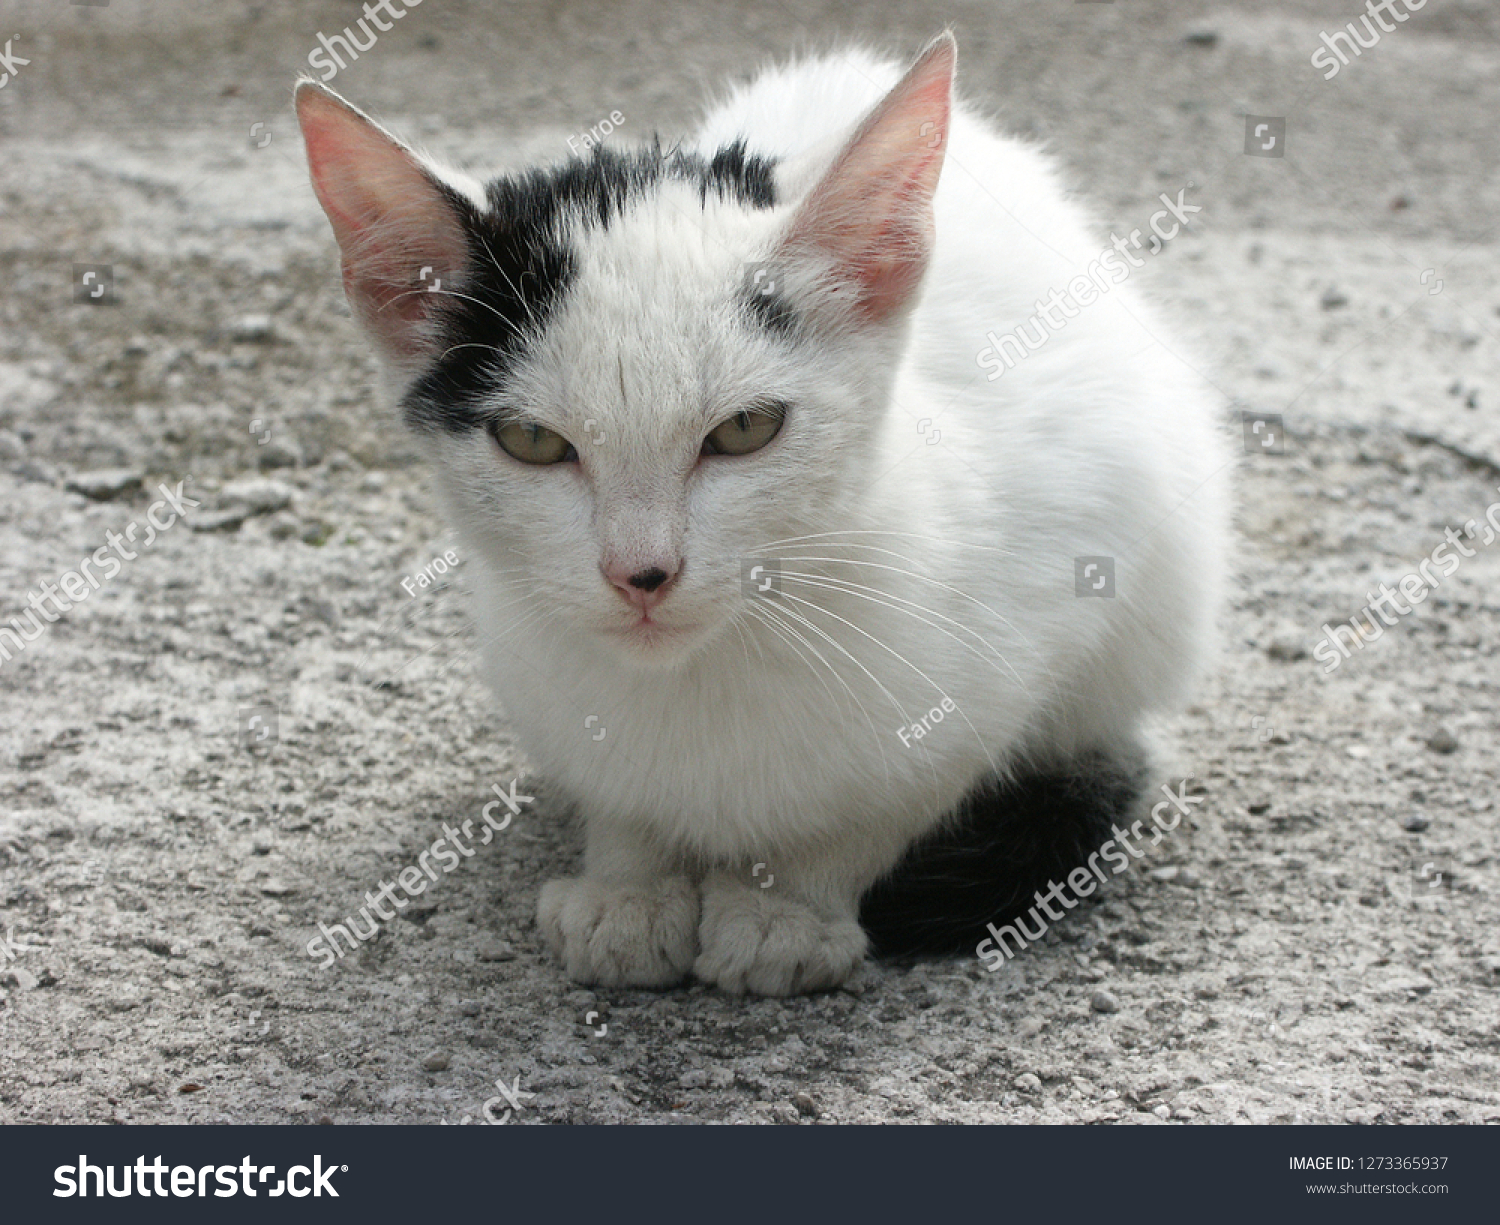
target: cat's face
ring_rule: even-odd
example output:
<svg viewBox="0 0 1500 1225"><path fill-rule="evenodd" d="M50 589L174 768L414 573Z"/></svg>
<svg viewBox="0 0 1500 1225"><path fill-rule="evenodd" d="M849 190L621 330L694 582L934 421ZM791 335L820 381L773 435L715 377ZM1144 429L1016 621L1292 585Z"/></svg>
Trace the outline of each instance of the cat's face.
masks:
<svg viewBox="0 0 1500 1225"><path fill-rule="evenodd" d="M777 542L818 532L841 518L832 509L857 499L880 422L891 353L865 343L803 343L768 327L746 300L756 290L754 254L768 247L769 226L748 224L737 206L701 211L693 188L674 186L664 191L668 205L636 210L576 246L576 276L547 323L480 407L481 427L433 438L451 504L523 610L536 605L642 663L672 662L714 642L759 594L748 578L752 562L774 556ZM742 649L730 636L717 649Z"/></svg>
<svg viewBox="0 0 1500 1225"><path fill-rule="evenodd" d="M787 543L857 519L904 334L904 320L930 248L930 205L947 117L949 76L934 72L898 86L815 181L797 185L806 168L772 166L734 146L709 159L655 150L593 157L481 187L423 162L349 107L316 87L303 86L298 101L316 188L343 250L346 288L356 313L404 390L402 407L433 453L448 502L515 625L542 617L642 665L673 665L702 650L744 650L731 631L766 582L753 568Z"/></svg>

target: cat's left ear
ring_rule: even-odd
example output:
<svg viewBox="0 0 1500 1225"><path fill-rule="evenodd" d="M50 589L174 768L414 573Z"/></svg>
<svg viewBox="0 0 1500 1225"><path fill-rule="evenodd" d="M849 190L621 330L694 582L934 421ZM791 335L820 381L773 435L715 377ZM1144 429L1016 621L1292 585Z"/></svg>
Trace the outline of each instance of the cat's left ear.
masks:
<svg viewBox="0 0 1500 1225"><path fill-rule="evenodd" d="M947 145L957 48L953 36L947 32L930 44L901 80L870 113L799 208L781 242L779 256L792 262L808 256L820 262L831 260L836 281L853 289L853 317L860 322L880 322L895 316L909 303L926 269L934 239L932 202Z"/></svg>
<svg viewBox="0 0 1500 1225"><path fill-rule="evenodd" d="M337 95L312 81L303 81L296 91L296 108L306 147L314 191L330 222L341 252L345 291L355 315L388 360L409 367L432 355L441 341L435 321L443 284L455 281L469 258L466 234L454 204L454 196L413 151Z"/></svg>

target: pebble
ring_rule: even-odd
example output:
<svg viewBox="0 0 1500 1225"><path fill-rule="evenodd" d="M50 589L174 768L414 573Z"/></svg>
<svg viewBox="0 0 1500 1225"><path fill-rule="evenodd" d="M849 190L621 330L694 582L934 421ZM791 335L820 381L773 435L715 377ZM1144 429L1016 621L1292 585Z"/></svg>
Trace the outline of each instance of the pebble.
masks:
<svg viewBox="0 0 1500 1225"><path fill-rule="evenodd" d="M1420 813L1411 813L1401 819L1401 827L1408 832L1417 833L1425 831L1430 825L1430 818Z"/></svg>
<svg viewBox="0 0 1500 1225"><path fill-rule="evenodd" d="M225 484L220 496L221 504L244 506L250 515L270 514L283 509L292 501L294 490L282 482L267 478L245 478Z"/></svg>
<svg viewBox="0 0 1500 1225"><path fill-rule="evenodd" d="M1036 1017L1030 1017L1021 1022L1018 1028L1019 1035L1023 1038L1033 1037L1042 1032L1045 1027L1044 1021Z"/></svg>
<svg viewBox="0 0 1500 1225"><path fill-rule="evenodd" d="M798 1113L804 1117L816 1119L820 1114L819 1109L812 1097L804 1092L799 1092L793 1096L792 1102Z"/></svg>
<svg viewBox="0 0 1500 1225"><path fill-rule="evenodd" d="M1039 1077L1029 1072L1017 1076L1013 1083L1014 1088L1023 1093L1032 1094L1039 1094L1042 1090L1042 1083Z"/></svg>
<svg viewBox="0 0 1500 1225"><path fill-rule="evenodd" d="M257 462L260 469L294 468L302 466L303 460L301 449L294 441L280 439L273 436L267 443L257 446Z"/></svg>
<svg viewBox="0 0 1500 1225"><path fill-rule="evenodd" d="M272 342L276 338L272 321L269 315L259 314L246 314L231 322L228 329L230 340L239 343L247 343L264 344Z"/></svg>
<svg viewBox="0 0 1500 1225"><path fill-rule="evenodd" d="M678 1078L678 1084L681 1088L690 1090L706 1088L710 1082L710 1074L703 1069L691 1069Z"/></svg>
<svg viewBox="0 0 1500 1225"><path fill-rule="evenodd" d="M202 533L217 532L233 532L238 530L248 516L248 510L242 507L231 509L207 512L197 511L189 520L189 526L193 531Z"/></svg>
<svg viewBox="0 0 1500 1225"><path fill-rule="evenodd" d="M458 1012L462 1015L468 1017L474 1017L480 1015L482 1010L481 1005L478 1000L464 1000L459 1002L458 1007Z"/></svg>
<svg viewBox="0 0 1500 1225"><path fill-rule="evenodd" d="M1266 649L1267 655L1272 659L1281 662L1294 662L1309 658L1307 648L1299 641L1286 638L1278 638L1270 643Z"/></svg>
<svg viewBox="0 0 1500 1225"><path fill-rule="evenodd" d="M1171 1110L1169 1106L1165 1104L1159 1104L1152 1109L1151 1113L1161 1119L1165 1120L1171 1118Z"/></svg>
<svg viewBox="0 0 1500 1225"><path fill-rule="evenodd" d="M424 1059L421 1066L424 1071L431 1072L439 1072L447 1070L450 1066L450 1056L444 1052L435 1052Z"/></svg>
<svg viewBox="0 0 1500 1225"><path fill-rule="evenodd" d="M140 488L145 475L136 469L109 469L87 472L76 473L66 481L65 489L82 494L91 499L101 501L111 500Z"/></svg>
<svg viewBox="0 0 1500 1225"><path fill-rule="evenodd" d="M1347 295L1332 287L1325 290L1320 299L1320 306L1325 310L1337 309L1347 305L1349 301Z"/></svg>
<svg viewBox="0 0 1500 1225"><path fill-rule="evenodd" d="M501 940L489 940L481 943L478 950L478 959L483 962L504 962L516 959L516 954L509 943Z"/></svg>
<svg viewBox="0 0 1500 1225"><path fill-rule="evenodd" d="M1426 742L1426 747L1433 752L1446 755L1454 753L1460 746L1459 742L1455 736L1445 728L1439 728Z"/></svg>
<svg viewBox="0 0 1500 1225"><path fill-rule="evenodd" d="M1112 993L1103 989L1094 992L1090 1001L1090 1005L1093 1011L1102 1014L1111 1014L1119 1011L1120 1006L1118 998Z"/></svg>

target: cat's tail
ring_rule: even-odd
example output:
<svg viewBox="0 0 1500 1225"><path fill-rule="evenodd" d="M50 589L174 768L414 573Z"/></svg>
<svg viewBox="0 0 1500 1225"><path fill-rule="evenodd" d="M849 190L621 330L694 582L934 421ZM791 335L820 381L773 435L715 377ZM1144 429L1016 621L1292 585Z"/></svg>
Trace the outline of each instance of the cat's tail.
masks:
<svg viewBox="0 0 1500 1225"><path fill-rule="evenodd" d="M1145 754L1122 756L1090 753L1052 770L981 782L938 829L914 845L891 873L871 888L862 899L860 919L877 957L971 951L987 936L989 923L1001 926L1032 909L1055 881L1060 886L1111 838L1116 824L1125 824L1148 779Z"/></svg>

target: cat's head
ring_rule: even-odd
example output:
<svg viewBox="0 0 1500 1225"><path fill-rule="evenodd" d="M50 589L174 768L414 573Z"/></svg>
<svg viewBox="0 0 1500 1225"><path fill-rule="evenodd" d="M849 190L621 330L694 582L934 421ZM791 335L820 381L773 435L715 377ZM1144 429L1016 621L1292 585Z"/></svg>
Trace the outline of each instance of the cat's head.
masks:
<svg viewBox="0 0 1500 1225"><path fill-rule="evenodd" d="M955 46L948 35L936 41L843 142L779 166L736 144L706 156L652 147L626 153L597 148L591 156L483 184L420 156L328 90L306 81L296 94L315 190L337 236L350 305L398 388L406 420L427 442L464 535L522 617L542 611L571 633L595 636L635 663L674 663L709 645L744 611L743 559L775 555L777 543L857 522L911 309L932 249L932 200L947 140Z"/></svg>

